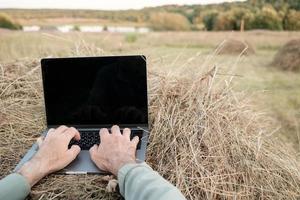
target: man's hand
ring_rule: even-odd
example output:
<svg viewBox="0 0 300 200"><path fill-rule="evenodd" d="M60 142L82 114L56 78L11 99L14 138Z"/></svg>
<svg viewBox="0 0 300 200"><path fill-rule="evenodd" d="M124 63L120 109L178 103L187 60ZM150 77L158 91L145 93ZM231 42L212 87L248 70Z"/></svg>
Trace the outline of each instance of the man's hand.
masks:
<svg viewBox="0 0 300 200"><path fill-rule="evenodd" d="M80 135L78 131L73 127L69 128L65 126L61 126L56 129L50 129L47 134L44 140L40 145L38 151L32 159L23 165L19 172L22 175L28 180L31 186L32 186L45 176L51 173L59 170L65 167L74 160L79 153L81 149L78 145L74 145L68 150L68 145L73 137L75 139L80 141Z"/></svg>
<svg viewBox="0 0 300 200"><path fill-rule="evenodd" d="M114 125L111 129L111 135L106 128L101 129L99 134L100 134L101 141L100 145L95 145L90 149L90 153L92 161L101 169L110 172L116 176L120 168L126 164L131 163L136 163L136 156L135 158L136 149L139 139L136 135L130 142L130 129L126 128L123 131L123 135L122 135L118 126Z"/></svg>

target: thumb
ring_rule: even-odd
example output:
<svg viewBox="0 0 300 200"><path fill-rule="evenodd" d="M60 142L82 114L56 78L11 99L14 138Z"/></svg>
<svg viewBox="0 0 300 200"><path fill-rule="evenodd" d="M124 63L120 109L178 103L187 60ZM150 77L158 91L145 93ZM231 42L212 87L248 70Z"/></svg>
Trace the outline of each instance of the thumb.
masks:
<svg viewBox="0 0 300 200"><path fill-rule="evenodd" d="M137 136L135 136L131 141L135 148L136 149L139 142L139 137Z"/></svg>
<svg viewBox="0 0 300 200"><path fill-rule="evenodd" d="M96 154L98 149L98 145L96 144L90 148L90 151L89 149L91 159L94 161L94 157Z"/></svg>
<svg viewBox="0 0 300 200"><path fill-rule="evenodd" d="M81 148L77 145L72 145L71 147L67 152L68 156L67 157L68 161L70 162L74 160L80 152L81 150Z"/></svg>

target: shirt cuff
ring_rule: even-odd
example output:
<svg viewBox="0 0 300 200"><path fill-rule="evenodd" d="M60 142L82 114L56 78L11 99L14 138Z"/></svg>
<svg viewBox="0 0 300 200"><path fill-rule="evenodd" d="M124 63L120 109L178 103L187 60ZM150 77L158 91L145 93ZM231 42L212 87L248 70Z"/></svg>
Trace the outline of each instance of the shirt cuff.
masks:
<svg viewBox="0 0 300 200"><path fill-rule="evenodd" d="M118 180L120 192L120 193L123 197L125 194L125 185L126 177L135 169L140 167L147 168L151 170L152 170L152 168L144 162L142 163L133 163L127 164L121 167L118 172Z"/></svg>
<svg viewBox="0 0 300 200"><path fill-rule="evenodd" d="M9 195L10 195L11 198L9 199L24 199L30 192L31 188L26 178L23 176L17 173L14 173L7 176L3 179L1 180L2 184L0 189L4 194ZM0 196L2 195L1 193Z"/></svg>

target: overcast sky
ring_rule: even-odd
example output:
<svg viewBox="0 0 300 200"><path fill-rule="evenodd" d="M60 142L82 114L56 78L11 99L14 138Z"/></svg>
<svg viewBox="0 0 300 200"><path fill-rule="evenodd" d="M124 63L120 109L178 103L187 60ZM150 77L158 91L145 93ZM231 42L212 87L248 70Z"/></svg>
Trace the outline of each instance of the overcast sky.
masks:
<svg viewBox="0 0 300 200"><path fill-rule="evenodd" d="M85 9L97 9L108 10L131 9L139 9L144 7L155 6L170 4L177 4L181 5L186 4L202 4L219 3L227 1L228 2L237 1L235 0L0 0L0 8L54 8Z"/></svg>

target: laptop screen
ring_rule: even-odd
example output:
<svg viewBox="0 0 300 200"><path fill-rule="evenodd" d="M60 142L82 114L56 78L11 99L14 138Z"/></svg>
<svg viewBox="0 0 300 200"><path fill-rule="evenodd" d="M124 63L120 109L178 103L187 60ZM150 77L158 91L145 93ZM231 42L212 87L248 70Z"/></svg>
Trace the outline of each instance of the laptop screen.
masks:
<svg viewBox="0 0 300 200"><path fill-rule="evenodd" d="M109 125L117 124L120 125L148 124L147 95L146 60L145 56L113 56L109 57L63 58L42 59L42 71L47 122L48 125Z"/></svg>

